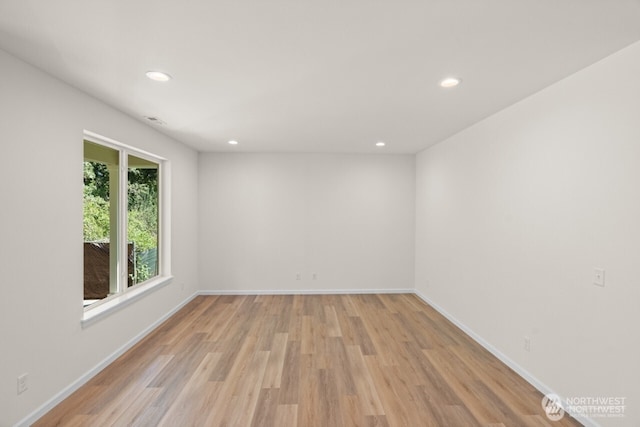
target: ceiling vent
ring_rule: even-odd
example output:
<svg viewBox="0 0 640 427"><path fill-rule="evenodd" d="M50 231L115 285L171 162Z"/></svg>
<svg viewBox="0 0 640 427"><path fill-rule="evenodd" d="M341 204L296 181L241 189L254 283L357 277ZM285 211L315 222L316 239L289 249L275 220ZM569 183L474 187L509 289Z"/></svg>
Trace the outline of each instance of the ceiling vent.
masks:
<svg viewBox="0 0 640 427"><path fill-rule="evenodd" d="M145 119L150 122L159 125L165 125L166 123L162 120L157 117L151 116L144 116Z"/></svg>

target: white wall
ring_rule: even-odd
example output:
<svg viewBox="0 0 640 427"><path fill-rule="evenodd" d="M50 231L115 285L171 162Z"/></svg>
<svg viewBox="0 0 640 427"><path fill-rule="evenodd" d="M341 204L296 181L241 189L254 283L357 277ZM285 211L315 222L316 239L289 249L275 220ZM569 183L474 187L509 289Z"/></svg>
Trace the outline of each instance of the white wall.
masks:
<svg viewBox="0 0 640 427"><path fill-rule="evenodd" d="M197 239L197 153L24 63L0 51L0 142L2 150L2 164L0 168L0 268L2 285L0 304L0 426L10 426L31 413L128 341L175 307L197 289L196 243ZM173 266L174 282L85 329L81 329L83 276L82 233L82 188L83 128L166 157L171 161L173 174ZM16 392L16 377L24 372L29 372L29 390L18 396Z"/></svg>
<svg viewBox="0 0 640 427"><path fill-rule="evenodd" d="M245 291L380 290L412 289L413 283L414 211L414 156L400 155L249 154L210 154L200 154L199 169L200 233L199 250L200 286L206 290ZM302 280L295 280L299 271ZM317 279L313 280L312 273L317 273Z"/></svg>
<svg viewBox="0 0 640 427"><path fill-rule="evenodd" d="M606 426L640 426L640 216L640 44L635 44L417 155L416 219L416 290L434 302L549 387L564 396L627 396L626 418L596 420ZM594 267L606 268L606 287L593 286ZM523 336L531 337L531 353L523 350Z"/></svg>

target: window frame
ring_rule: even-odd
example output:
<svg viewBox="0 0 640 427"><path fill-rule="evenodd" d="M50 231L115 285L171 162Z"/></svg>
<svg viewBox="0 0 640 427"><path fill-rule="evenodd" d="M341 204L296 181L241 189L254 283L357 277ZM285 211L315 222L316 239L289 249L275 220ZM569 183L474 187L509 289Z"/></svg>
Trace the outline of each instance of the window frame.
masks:
<svg viewBox="0 0 640 427"><path fill-rule="evenodd" d="M84 130L82 144L86 141L113 149L118 151L119 159L119 171L118 212L117 216L118 226L118 292L83 308L83 315L81 321L83 327L120 309L139 299L148 293L169 284L173 278L171 274L171 242L170 215L171 211L170 170L170 162L165 158L89 131ZM128 279L127 264L127 239L128 167L128 158L129 154L158 164L158 275L145 281L130 287L125 286Z"/></svg>

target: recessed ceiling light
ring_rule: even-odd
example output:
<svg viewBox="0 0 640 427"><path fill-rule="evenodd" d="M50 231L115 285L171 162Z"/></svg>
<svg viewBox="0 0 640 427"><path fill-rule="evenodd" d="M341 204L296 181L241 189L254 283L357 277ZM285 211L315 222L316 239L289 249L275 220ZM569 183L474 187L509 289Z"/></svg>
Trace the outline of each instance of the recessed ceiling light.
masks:
<svg viewBox="0 0 640 427"><path fill-rule="evenodd" d="M384 147L386 145L385 142L379 141L381 142L377 142L375 145L378 147Z"/></svg>
<svg viewBox="0 0 640 427"><path fill-rule="evenodd" d="M228 140L228 144L233 145L237 145L238 143L238 142L234 140L230 140L229 142Z"/></svg>
<svg viewBox="0 0 640 427"><path fill-rule="evenodd" d="M456 86L460 84L461 80L461 79L454 77L449 77L444 79L440 82L440 86L444 88L451 88Z"/></svg>
<svg viewBox="0 0 640 427"><path fill-rule="evenodd" d="M165 82L169 81L172 77L168 74L160 71L148 71L147 70L146 75L149 79L160 82Z"/></svg>

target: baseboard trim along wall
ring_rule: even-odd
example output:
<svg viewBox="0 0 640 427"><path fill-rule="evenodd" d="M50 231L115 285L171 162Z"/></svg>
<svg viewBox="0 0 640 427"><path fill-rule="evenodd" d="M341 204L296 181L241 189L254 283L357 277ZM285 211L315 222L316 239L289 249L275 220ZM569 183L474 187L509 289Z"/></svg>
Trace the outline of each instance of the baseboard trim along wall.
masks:
<svg viewBox="0 0 640 427"><path fill-rule="evenodd" d="M427 304L436 310L448 320L501 361L533 386L544 395L549 394L554 394L559 396L557 393L503 353L470 328L420 292L414 290L413 293ZM587 427L602 427L591 418L588 418L576 413L569 412L570 415Z"/></svg>
<svg viewBox="0 0 640 427"><path fill-rule="evenodd" d="M334 294L373 294L414 293L414 289L305 289L301 290L296 290L202 290L198 292L198 295L311 295Z"/></svg>
<svg viewBox="0 0 640 427"><path fill-rule="evenodd" d="M50 399L29 415L17 423L14 427L28 427L76 391L106 367L144 338L199 294L195 293L184 300L174 308L138 334L110 355Z"/></svg>
<svg viewBox="0 0 640 427"><path fill-rule="evenodd" d="M181 302L173 309L130 340L75 381L58 393L37 409L18 423L13 427L28 427L69 396L159 326L197 296L202 295L305 295L338 294L412 293L432 307L496 357L528 382L543 394L556 393L549 387L527 371L437 304L421 293L413 289L305 289L303 290L202 290L195 293ZM569 413L587 427L602 427L592 419L584 417L579 414Z"/></svg>

